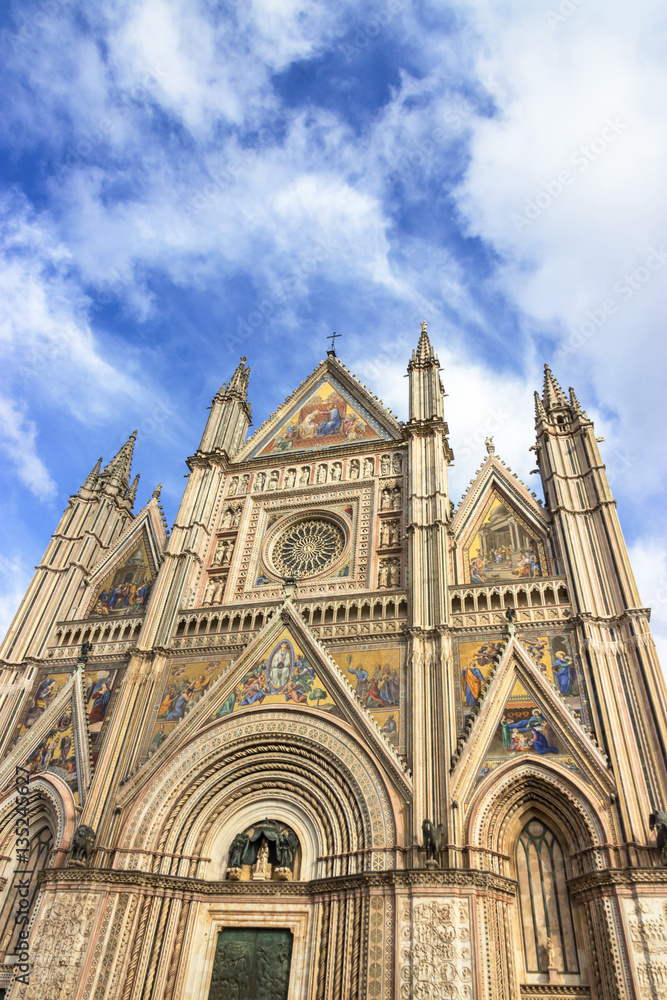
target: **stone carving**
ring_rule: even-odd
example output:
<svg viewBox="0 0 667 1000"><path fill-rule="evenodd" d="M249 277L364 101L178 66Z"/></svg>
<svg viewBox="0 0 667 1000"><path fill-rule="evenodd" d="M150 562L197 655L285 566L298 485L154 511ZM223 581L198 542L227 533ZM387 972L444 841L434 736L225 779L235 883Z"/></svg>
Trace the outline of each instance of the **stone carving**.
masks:
<svg viewBox="0 0 667 1000"><path fill-rule="evenodd" d="M203 606L211 606L214 602L214 598L216 587L216 582L214 579L210 579L206 587L203 602Z"/></svg>
<svg viewBox="0 0 667 1000"><path fill-rule="evenodd" d="M378 589L386 589L389 585L389 565L388 567L389 560L380 560L378 574Z"/></svg>
<svg viewBox="0 0 667 1000"><path fill-rule="evenodd" d="M295 856L298 845L298 840L295 834L290 830L281 832L277 850L280 868L286 868L292 871L294 866Z"/></svg>
<svg viewBox="0 0 667 1000"><path fill-rule="evenodd" d="M554 946L551 937L546 937L546 944L547 966L548 970L557 968L556 963L556 955Z"/></svg>
<svg viewBox="0 0 667 1000"><path fill-rule="evenodd" d="M401 490L399 486L390 487L389 485L384 487L381 494L381 501L380 506L382 510L401 509Z"/></svg>
<svg viewBox="0 0 667 1000"><path fill-rule="evenodd" d="M238 489L239 481L238 477L233 477L229 484L228 495L232 496L236 494Z"/></svg>
<svg viewBox="0 0 667 1000"><path fill-rule="evenodd" d="M638 997L642 1000L667 1000L667 898L652 896L634 900L626 899L624 903L629 933L629 949L639 988Z"/></svg>
<svg viewBox="0 0 667 1000"><path fill-rule="evenodd" d="M342 462L334 462L331 467L331 481L337 481L341 480L342 476Z"/></svg>
<svg viewBox="0 0 667 1000"><path fill-rule="evenodd" d="M252 872L252 880L263 881L268 880L271 875L271 866L269 862L269 846L265 839L263 840L258 853Z"/></svg>
<svg viewBox="0 0 667 1000"><path fill-rule="evenodd" d="M392 472L396 475L401 473L402 469L402 458L400 454L394 454L392 458Z"/></svg>
<svg viewBox="0 0 667 1000"><path fill-rule="evenodd" d="M485 439L485 443L486 449L488 455L495 455L495 446L493 442L493 437L488 435Z"/></svg>
<svg viewBox="0 0 667 1000"><path fill-rule="evenodd" d="M649 826L651 830L656 830L657 841L656 845L660 853L661 862L662 866L667 866L667 812L661 811L656 811L649 816Z"/></svg>
<svg viewBox="0 0 667 1000"><path fill-rule="evenodd" d="M380 460L380 469L381 475L390 475L392 471L391 458L389 455L383 455Z"/></svg>
<svg viewBox="0 0 667 1000"><path fill-rule="evenodd" d="M294 523L282 532L274 544L271 557L276 568L284 577L291 576L299 578L324 571L336 561L344 550L345 538L341 529L331 521L315 519Z"/></svg>
<svg viewBox="0 0 667 1000"><path fill-rule="evenodd" d="M232 507L228 507L225 512L221 524L221 529L226 529L231 527L233 523L234 517L234 511Z"/></svg>
<svg viewBox="0 0 667 1000"><path fill-rule="evenodd" d="M317 484L321 484L326 483L327 479L327 466L324 464L322 464L317 467L316 480Z"/></svg>
<svg viewBox="0 0 667 1000"><path fill-rule="evenodd" d="M509 636L512 637L515 632L515 622L517 613L515 607L507 607L505 610L505 616L507 623L507 628Z"/></svg>
<svg viewBox="0 0 667 1000"><path fill-rule="evenodd" d="M299 480L299 485L308 485L310 477L310 466L305 466L301 468Z"/></svg>
<svg viewBox="0 0 667 1000"><path fill-rule="evenodd" d="M358 479L360 474L360 463L358 459L352 459L349 465L349 479Z"/></svg>
<svg viewBox="0 0 667 1000"><path fill-rule="evenodd" d="M255 492L259 492L264 490L266 479L266 475L264 472L260 472L255 475L253 486Z"/></svg>
<svg viewBox="0 0 667 1000"><path fill-rule="evenodd" d="M380 547L390 547L400 544L400 520L383 520L380 525Z"/></svg>
<svg viewBox="0 0 667 1000"><path fill-rule="evenodd" d="M246 834L237 834L234 838L230 847L229 868L241 868L243 855L245 851L248 842L248 838Z"/></svg>
<svg viewBox="0 0 667 1000"><path fill-rule="evenodd" d="M70 865L79 866L87 866L91 855L96 835L94 830L90 827L85 825L80 825L73 834L70 861Z"/></svg>
<svg viewBox="0 0 667 1000"><path fill-rule="evenodd" d="M433 825L430 820L425 819L422 824L422 830L424 841L424 849L426 853L426 867L439 867L440 852L442 847L442 827Z"/></svg>
<svg viewBox="0 0 667 1000"><path fill-rule="evenodd" d="M401 574L400 569L400 561L398 558L394 558L387 561L388 563L388 582L387 586L390 588L400 587L400 578Z"/></svg>
<svg viewBox="0 0 667 1000"><path fill-rule="evenodd" d="M286 471L285 477L284 484L286 488L290 488L294 487L296 480L296 468L291 468Z"/></svg>
<svg viewBox="0 0 667 1000"><path fill-rule="evenodd" d="M453 997L461 1000L474 997L469 903L455 898L440 898L422 902L403 901L400 914L399 935L399 966L401 1000L413 1000L418 997L428 998Z"/></svg>
<svg viewBox="0 0 667 1000"><path fill-rule="evenodd" d="M363 477L366 478L372 477L374 474L374 467L375 465L373 457L368 457L364 459L363 470Z"/></svg>
<svg viewBox="0 0 667 1000"><path fill-rule="evenodd" d="M268 490L276 490L278 486L279 480L279 470L274 470L271 474L269 478L268 485Z"/></svg>
<svg viewBox="0 0 667 1000"><path fill-rule="evenodd" d="M249 474L246 474L241 477L240 484L240 493L246 493L248 489L249 481L250 477Z"/></svg>
<svg viewBox="0 0 667 1000"><path fill-rule="evenodd" d="M76 995L83 955L89 944L98 896L92 893L76 893L61 900L59 893L44 909L37 923L33 937L36 946L31 950L30 984L24 989L18 988L13 991L23 1000L69 1000Z"/></svg>

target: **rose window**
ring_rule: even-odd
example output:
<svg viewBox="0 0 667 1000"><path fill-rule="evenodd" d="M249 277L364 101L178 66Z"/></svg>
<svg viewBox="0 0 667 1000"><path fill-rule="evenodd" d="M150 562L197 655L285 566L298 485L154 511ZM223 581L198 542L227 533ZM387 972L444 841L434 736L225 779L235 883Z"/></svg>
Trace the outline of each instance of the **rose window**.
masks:
<svg viewBox="0 0 667 1000"><path fill-rule="evenodd" d="M280 574L284 576L304 577L321 573L334 564L343 553L345 546L345 536L343 530L333 521L313 519L299 522L288 527L280 534L272 548L272 561Z"/></svg>

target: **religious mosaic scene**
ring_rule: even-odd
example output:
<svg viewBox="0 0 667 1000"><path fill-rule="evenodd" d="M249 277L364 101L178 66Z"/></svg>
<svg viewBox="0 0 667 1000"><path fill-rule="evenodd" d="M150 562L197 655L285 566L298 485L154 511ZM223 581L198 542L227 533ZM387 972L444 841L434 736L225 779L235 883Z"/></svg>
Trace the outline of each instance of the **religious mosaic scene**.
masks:
<svg viewBox="0 0 667 1000"><path fill-rule="evenodd" d="M0 652L0 1000L659 1000L667 997L667 695L646 609L637 590L601 450L602 440L572 389L566 394L547 365L535 404L534 456L545 499L541 501L503 463L490 436L475 458L479 467L462 496L452 496L444 370L423 322L407 362L408 420L401 421L341 362L334 347L266 421L251 428L251 374L246 358L221 360L225 381L211 402L170 531L157 488L142 509L135 511L134 432L104 468L99 461L68 502Z"/></svg>

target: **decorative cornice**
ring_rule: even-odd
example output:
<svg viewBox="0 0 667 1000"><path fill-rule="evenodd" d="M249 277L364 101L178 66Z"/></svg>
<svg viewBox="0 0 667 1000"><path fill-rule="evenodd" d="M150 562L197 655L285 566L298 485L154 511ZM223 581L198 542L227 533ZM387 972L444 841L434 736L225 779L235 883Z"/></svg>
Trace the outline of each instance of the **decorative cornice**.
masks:
<svg viewBox="0 0 667 1000"><path fill-rule="evenodd" d="M589 872L584 875L568 880L567 884L570 891L576 898L586 895L604 895L611 889L623 888L634 889L639 887L656 889L664 893L667 889L667 867L648 868L605 869L597 871Z"/></svg>
<svg viewBox="0 0 667 1000"><path fill-rule="evenodd" d="M38 877L40 887L71 888L78 890L98 888L108 890L146 892L157 895L204 897L255 896L319 896L336 893L381 887L408 888L436 888L464 890L503 895L509 900L515 897L517 884L514 880L486 871L476 869L396 870L381 872L366 872L327 879L317 879L307 882L239 882L217 881L130 870L73 867L42 870Z"/></svg>

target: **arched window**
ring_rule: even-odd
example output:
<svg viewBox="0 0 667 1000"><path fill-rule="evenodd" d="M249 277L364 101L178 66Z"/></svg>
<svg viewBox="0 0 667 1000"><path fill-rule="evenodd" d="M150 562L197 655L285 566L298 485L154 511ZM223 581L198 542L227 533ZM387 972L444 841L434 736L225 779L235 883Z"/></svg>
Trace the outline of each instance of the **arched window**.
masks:
<svg viewBox="0 0 667 1000"><path fill-rule="evenodd" d="M546 939L550 939L557 971L566 974L579 974L579 967L570 899L566 883L564 855L559 841L550 829L537 818L532 818L525 825L517 843L516 852L516 866L519 891L521 925L526 973L545 973L550 965Z"/></svg>

